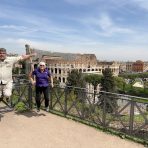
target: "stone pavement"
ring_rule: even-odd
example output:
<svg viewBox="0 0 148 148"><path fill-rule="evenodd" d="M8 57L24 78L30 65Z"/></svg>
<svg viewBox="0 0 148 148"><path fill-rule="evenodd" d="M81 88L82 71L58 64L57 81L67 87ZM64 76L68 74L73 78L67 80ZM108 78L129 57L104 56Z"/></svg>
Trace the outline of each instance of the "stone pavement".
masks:
<svg viewBox="0 0 148 148"><path fill-rule="evenodd" d="M70 120L48 113L44 111L40 111L38 114L34 109L32 112L27 112L22 114L18 114L13 111L9 109L4 107L0 107L0 148L143 148L144 146L115 136L104 133L96 129L80 123Z"/></svg>

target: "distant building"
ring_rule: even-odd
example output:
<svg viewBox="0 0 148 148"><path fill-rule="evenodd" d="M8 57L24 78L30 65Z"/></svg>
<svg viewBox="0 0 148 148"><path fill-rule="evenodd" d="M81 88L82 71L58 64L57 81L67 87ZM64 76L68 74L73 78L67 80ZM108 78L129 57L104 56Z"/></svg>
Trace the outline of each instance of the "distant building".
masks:
<svg viewBox="0 0 148 148"><path fill-rule="evenodd" d="M144 63L144 67L143 72L148 72L148 62L146 60Z"/></svg>
<svg viewBox="0 0 148 148"><path fill-rule="evenodd" d="M36 64L40 62L38 61L43 61L47 63L47 66L52 73L55 78L59 81L61 85L65 85L65 84L67 80L68 73L72 71L70 70L77 69L83 73L90 74L97 74L102 75L102 73L103 69L107 68L111 68L111 70L116 77L119 73L119 64L116 62L98 61L95 55L96 54L81 54L63 53L54 52L52 53L50 52L45 54L45 52L40 50L33 49L37 54L37 55L36 59L33 59L33 63Z"/></svg>
<svg viewBox="0 0 148 148"><path fill-rule="evenodd" d="M18 56L18 54L14 53L8 53L7 56L10 57Z"/></svg>
<svg viewBox="0 0 148 148"><path fill-rule="evenodd" d="M148 70L148 62L146 61L137 60L136 62L128 62L130 61L126 62L120 62L119 71L121 73L127 72L128 73L132 73L147 72Z"/></svg>
<svg viewBox="0 0 148 148"><path fill-rule="evenodd" d="M133 62L126 62L126 72L132 72L132 68Z"/></svg>
<svg viewBox="0 0 148 148"><path fill-rule="evenodd" d="M126 68L126 62L119 62L119 73L123 73L127 71Z"/></svg>
<svg viewBox="0 0 148 148"><path fill-rule="evenodd" d="M143 72L144 70L144 62L140 60L137 61L132 64L132 71L135 72Z"/></svg>

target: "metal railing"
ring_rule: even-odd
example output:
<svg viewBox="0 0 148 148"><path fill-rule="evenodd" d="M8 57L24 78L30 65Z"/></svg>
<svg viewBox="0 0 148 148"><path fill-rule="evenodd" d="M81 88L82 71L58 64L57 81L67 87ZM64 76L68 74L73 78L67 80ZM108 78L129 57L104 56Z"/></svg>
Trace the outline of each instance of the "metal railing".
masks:
<svg viewBox="0 0 148 148"><path fill-rule="evenodd" d="M11 101L10 104L11 102L11 107L13 107L20 102L23 102L28 109L31 109L32 107L32 87L30 83L21 83L19 84L14 84L12 92L12 95L10 101Z"/></svg>
<svg viewBox="0 0 148 148"><path fill-rule="evenodd" d="M78 118L82 119L91 123L94 123L103 127L108 128L140 138L146 140L148 140L148 99L139 97L120 94L100 91L99 93L89 93L87 89L68 87L63 88L59 87L58 87L51 89L50 96L50 109L62 112L65 116L68 115L74 116Z"/></svg>
<svg viewBox="0 0 148 148"><path fill-rule="evenodd" d="M144 140L148 141L148 99L146 98L120 94L101 91L98 93L90 93L87 89L70 87L63 87L56 86L50 90L50 110L54 110L62 113L66 116L69 115L100 126L107 128L140 138ZM27 108L31 109L34 101L35 95L34 87L28 82L19 83L14 83L14 87L11 99L12 101L12 107L20 101L24 102Z"/></svg>
<svg viewBox="0 0 148 148"><path fill-rule="evenodd" d="M31 109L32 105L32 87L28 80L25 78L28 77L24 74L19 74L21 75L13 75L13 86L11 98L9 98L9 99L4 96L3 96L0 98L2 103L4 103L6 106L14 108L13 107L20 102L23 102L25 105L27 109Z"/></svg>

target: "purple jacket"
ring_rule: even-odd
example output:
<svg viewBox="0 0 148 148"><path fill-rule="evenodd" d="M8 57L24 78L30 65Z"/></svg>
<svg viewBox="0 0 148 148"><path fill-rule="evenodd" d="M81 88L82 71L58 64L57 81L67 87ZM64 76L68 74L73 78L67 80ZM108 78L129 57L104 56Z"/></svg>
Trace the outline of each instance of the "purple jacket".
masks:
<svg viewBox="0 0 148 148"><path fill-rule="evenodd" d="M39 68L35 69L32 73L32 75L35 75L36 79L36 86L41 87L45 87L49 86L48 76L49 78L51 76L50 72L46 69L45 68L44 72L41 72Z"/></svg>

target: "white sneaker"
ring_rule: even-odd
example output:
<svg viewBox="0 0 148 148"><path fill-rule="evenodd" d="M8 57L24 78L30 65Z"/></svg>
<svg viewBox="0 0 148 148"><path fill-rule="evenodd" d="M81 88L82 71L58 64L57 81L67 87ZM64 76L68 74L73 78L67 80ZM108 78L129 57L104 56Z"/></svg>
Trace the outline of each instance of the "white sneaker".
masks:
<svg viewBox="0 0 148 148"><path fill-rule="evenodd" d="M49 107L46 107L46 112L49 112Z"/></svg>
<svg viewBox="0 0 148 148"><path fill-rule="evenodd" d="M37 112L40 112L40 110L41 109L37 108Z"/></svg>

